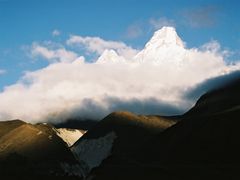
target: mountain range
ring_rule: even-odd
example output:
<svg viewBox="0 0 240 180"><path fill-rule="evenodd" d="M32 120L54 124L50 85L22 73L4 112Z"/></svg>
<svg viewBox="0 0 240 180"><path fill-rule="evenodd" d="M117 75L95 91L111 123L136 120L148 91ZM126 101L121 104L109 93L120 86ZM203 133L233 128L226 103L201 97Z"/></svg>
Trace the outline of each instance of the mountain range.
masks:
<svg viewBox="0 0 240 180"><path fill-rule="evenodd" d="M146 44L144 48L140 51L131 59L131 63L149 63L158 64L165 63L166 61L170 62L174 62L174 64L179 63L182 59L183 61L186 51L186 50L184 46L184 43L178 35L174 27L164 27L154 33L152 37ZM130 63L130 61L119 55L115 50L111 49L106 49L102 54L99 58L98 57L97 63Z"/></svg>
<svg viewBox="0 0 240 180"><path fill-rule="evenodd" d="M90 120L83 121L72 119L59 124L41 123L32 124L27 120L8 120L0 122L0 175L1 179L11 180L20 179L28 180L33 179L70 180L85 179L89 180L126 179L156 179L171 180L234 179L239 179L240 161L239 121L240 113L240 77L238 76L213 88L201 96L193 107L183 114L174 116L164 116L156 114L150 115L143 115L125 111L112 112L97 123ZM160 65L166 62L181 66L187 55L184 42L179 37L174 28L165 27L155 33L143 50L138 53L132 60L132 64L136 63L151 63ZM126 59L113 50L109 49L104 51L96 63L129 63Z"/></svg>

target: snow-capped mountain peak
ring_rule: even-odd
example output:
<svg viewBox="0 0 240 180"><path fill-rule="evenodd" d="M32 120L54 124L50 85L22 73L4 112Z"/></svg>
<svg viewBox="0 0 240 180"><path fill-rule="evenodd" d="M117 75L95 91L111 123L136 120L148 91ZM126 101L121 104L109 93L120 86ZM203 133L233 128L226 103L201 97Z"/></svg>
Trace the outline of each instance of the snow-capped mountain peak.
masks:
<svg viewBox="0 0 240 180"><path fill-rule="evenodd" d="M99 58L98 57L97 63L104 63L119 62L125 62L125 59L121 56L119 56L115 50L111 49L106 49Z"/></svg>
<svg viewBox="0 0 240 180"><path fill-rule="evenodd" d="M184 47L184 44L180 37L178 35L174 27L164 27L159 30L155 32L153 36L150 40L146 45L145 47L152 46L155 48L158 48L164 46L177 46Z"/></svg>
<svg viewBox="0 0 240 180"><path fill-rule="evenodd" d="M184 47L184 43L178 35L174 27L164 27L159 30L155 32L151 39L147 42L143 50L140 51L133 59L135 63L140 63L144 62L156 64L161 64L164 62L172 62L176 65L182 61L186 51ZM131 62L127 59L126 59L122 56L119 55L115 50L111 49L106 49L98 59L96 63L98 64L119 63L124 63Z"/></svg>
<svg viewBox="0 0 240 180"><path fill-rule="evenodd" d="M136 60L140 62L153 62L157 64L164 62L178 62L182 60L185 53L184 43L178 35L174 27L164 27L159 30L155 32L153 36L145 46L143 50L138 53L135 57Z"/></svg>

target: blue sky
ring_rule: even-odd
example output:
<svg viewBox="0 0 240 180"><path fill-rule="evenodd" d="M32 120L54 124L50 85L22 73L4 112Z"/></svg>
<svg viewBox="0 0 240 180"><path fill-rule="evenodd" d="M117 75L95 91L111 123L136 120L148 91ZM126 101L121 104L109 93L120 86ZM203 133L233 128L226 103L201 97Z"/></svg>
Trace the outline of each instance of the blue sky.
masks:
<svg viewBox="0 0 240 180"><path fill-rule="evenodd" d="M180 37L186 42L188 47L197 47L213 39L218 41L222 47L227 49L232 52L231 60L239 59L240 35L240 24L239 22L240 14L239 10L240 2L236 0L201 0L196 1L178 0L174 1L164 0L122 0L120 1L106 0L22 0L0 0L0 69L6 70L0 77L0 90L5 86L16 82L22 76L23 72L39 69L48 65L48 62L43 60L33 60L28 54L25 47L30 46L34 42L53 41L59 43L64 43L70 34L74 34L84 36L96 36L108 40L122 41L135 48L142 48L144 44L151 36L156 27L154 27L154 22L164 21L175 26ZM62 33L58 36L53 36L52 33L55 29Z"/></svg>

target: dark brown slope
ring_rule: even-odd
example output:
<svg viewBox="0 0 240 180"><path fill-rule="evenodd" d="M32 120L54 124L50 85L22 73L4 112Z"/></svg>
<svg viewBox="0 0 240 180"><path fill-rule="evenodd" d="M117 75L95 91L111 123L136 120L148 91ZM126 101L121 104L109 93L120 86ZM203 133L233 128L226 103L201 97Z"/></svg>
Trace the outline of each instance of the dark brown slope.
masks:
<svg viewBox="0 0 240 180"><path fill-rule="evenodd" d="M169 118L163 118L159 116L150 116L136 115L132 113L128 112L114 112L109 115L102 120L93 128L83 135L81 139L74 144L75 147L82 141L89 139L95 139L106 135L111 132L115 132L117 137L115 143L114 141L113 153L126 153L130 151L130 149L135 148L140 144L147 140L154 135L162 131L176 123L176 121Z"/></svg>
<svg viewBox="0 0 240 180"><path fill-rule="evenodd" d="M240 179L240 130L240 80L237 81L217 90L211 92L201 97L194 108L181 117L183 120L154 137L146 143L139 147L139 151L136 152L137 156L132 153L132 158L123 158L116 161L109 159L93 172L92 175L96 179L161 179L166 180L170 179L174 180L183 179L195 180L210 179Z"/></svg>
<svg viewBox="0 0 240 180"><path fill-rule="evenodd" d="M77 164L71 152L63 141L58 137L54 131L51 126L42 124L34 125L17 120L12 121L0 122L0 177L4 179L17 179L21 178L28 179L40 179L44 178L47 179L62 178L67 177L67 173L64 168L64 164L68 164L72 166Z"/></svg>
<svg viewBox="0 0 240 180"><path fill-rule="evenodd" d="M26 123L20 120L13 120L11 121L0 122L0 137L1 137L5 134L18 127Z"/></svg>
<svg viewBox="0 0 240 180"><path fill-rule="evenodd" d="M146 142L160 132L176 123L176 119L165 118L158 116L148 116L136 115L132 113L126 112L116 112L112 113L99 122L95 127L90 130L80 139L76 142L72 148L72 150L81 163L84 164L83 170L87 175L93 167L97 167L103 160L107 158L111 163L110 167L114 162L119 162L119 159L125 158L130 156L133 152L139 151L138 147ZM91 163L96 160L91 160L92 157L96 157L98 159L98 163L94 163L95 165ZM81 150L86 148L86 151ZM91 144L91 146L87 145Z"/></svg>

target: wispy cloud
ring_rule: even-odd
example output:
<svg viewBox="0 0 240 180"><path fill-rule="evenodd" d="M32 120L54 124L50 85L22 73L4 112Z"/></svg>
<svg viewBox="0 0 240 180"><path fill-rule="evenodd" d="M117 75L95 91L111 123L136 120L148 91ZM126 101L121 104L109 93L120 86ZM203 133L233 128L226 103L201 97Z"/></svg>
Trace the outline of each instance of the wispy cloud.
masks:
<svg viewBox="0 0 240 180"><path fill-rule="evenodd" d="M52 62L71 62L77 59L78 57L78 55L74 52L67 50L64 48L50 49L50 47L44 46L37 43L33 43L31 47L31 51L30 53L32 57L41 57L47 60L51 63Z"/></svg>
<svg viewBox="0 0 240 180"><path fill-rule="evenodd" d="M191 27L195 28L208 27L212 27L216 25L218 20L217 18L220 12L220 9L216 6L201 6L203 7L199 7L187 9L184 10L180 13L185 21L183 22Z"/></svg>
<svg viewBox="0 0 240 180"><path fill-rule="evenodd" d="M176 27L176 24L174 20L163 16L161 17L153 17L149 19L145 20L140 20L133 23L128 26L126 31L125 33L125 37L129 39L132 39L137 38L145 34L147 34L150 32L161 29L162 27L167 26ZM146 28L147 27L149 28Z"/></svg>
<svg viewBox="0 0 240 180"><path fill-rule="evenodd" d="M129 58L134 56L138 51L135 49L131 47L126 45L125 43L117 41L108 41L103 39L99 37L85 37L74 35L73 35L66 41L67 45L76 46L82 48L91 53L97 53L95 54L100 55L107 49L112 49L116 51L117 51L118 54L126 58Z"/></svg>
<svg viewBox="0 0 240 180"><path fill-rule="evenodd" d="M7 71L3 69L0 69L0 75L2 75L6 73Z"/></svg>
<svg viewBox="0 0 240 180"><path fill-rule="evenodd" d="M167 17L162 17L158 18L153 18L149 19L149 23L155 31L156 30L157 30L165 26L169 26L174 27L176 26L174 20L166 18Z"/></svg>
<svg viewBox="0 0 240 180"><path fill-rule="evenodd" d="M58 36L62 33L58 30L56 29L52 31L52 36Z"/></svg>
<svg viewBox="0 0 240 180"><path fill-rule="evenodd" d="M142 26L142 23L138 22L131 24L127 29L126 33L126 37L130 39L133 39L141 36L144 32L144 30Z"/></svg>

